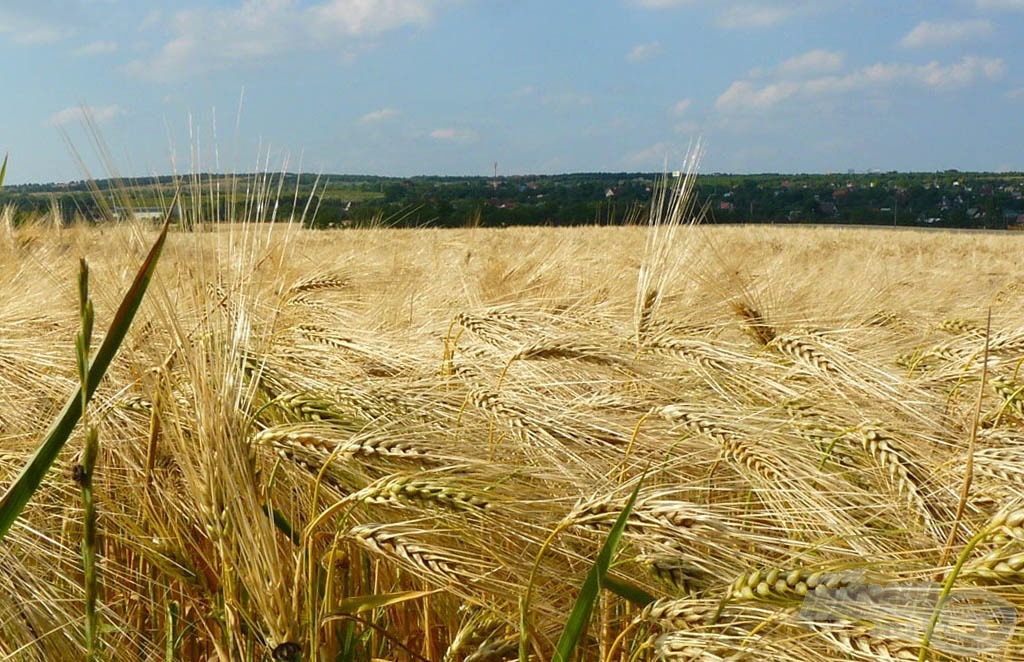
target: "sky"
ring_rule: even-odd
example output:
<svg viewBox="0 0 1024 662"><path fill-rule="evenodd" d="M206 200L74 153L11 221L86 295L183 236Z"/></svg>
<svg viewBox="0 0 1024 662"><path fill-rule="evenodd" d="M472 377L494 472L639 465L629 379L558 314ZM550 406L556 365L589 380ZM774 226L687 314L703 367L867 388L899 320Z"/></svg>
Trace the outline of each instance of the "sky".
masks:
<svg viewBox="0 0 1024 662"><path fill-rule="evenodd" d="M0 0L0 153L9 152L8 183L59 182L94 177L261 170L384 175L490 175L503 175L675 170L696 140L703 145L700 172L815 173L880 170L1024 171L1024 0L154 0Z"/></svg>

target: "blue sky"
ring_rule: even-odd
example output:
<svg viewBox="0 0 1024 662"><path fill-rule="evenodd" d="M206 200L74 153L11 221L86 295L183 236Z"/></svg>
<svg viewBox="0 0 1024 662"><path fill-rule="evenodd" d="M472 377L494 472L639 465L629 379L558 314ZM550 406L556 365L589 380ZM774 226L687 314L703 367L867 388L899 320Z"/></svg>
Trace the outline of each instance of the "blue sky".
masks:
<svg viewBox="0 0 1024 662"><path fill-rule="evenodd" d="M703 172L833 172L850 170L1024 170L1024 0L175 0L4 0L0 5L0 151L11 153L10 183L74 180L84 176L65 139L75 146L93 177L110 175L97 159L80 115L87 106L122 175L141 175L191 170L248 171L260 168L391 175L491 173L494 161L502 174L674 169L693 139L704 138Z"/></svg>

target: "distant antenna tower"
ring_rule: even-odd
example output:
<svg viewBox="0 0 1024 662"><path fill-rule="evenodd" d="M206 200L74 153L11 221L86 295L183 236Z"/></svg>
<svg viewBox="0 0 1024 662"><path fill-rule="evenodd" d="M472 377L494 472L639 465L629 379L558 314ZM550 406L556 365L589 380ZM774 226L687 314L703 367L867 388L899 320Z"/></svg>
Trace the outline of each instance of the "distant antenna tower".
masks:
<svg viewBox="0 0 1024 662"><path fill-rule="evenodd" d="M493 165L494 177L493 175L492 185L493 189L497 190L498 186L498 174L497 176L498 168L498 163L495 161Z"/></svg>

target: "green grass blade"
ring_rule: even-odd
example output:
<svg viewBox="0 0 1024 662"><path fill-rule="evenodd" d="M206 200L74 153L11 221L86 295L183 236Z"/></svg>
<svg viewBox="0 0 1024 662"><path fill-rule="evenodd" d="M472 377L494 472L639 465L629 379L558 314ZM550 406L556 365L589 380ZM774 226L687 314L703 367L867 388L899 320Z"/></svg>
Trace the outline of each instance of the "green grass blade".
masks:
<svg viewBox="0 0 1024 662"><path fill-rule="evenodd" d="M4 537L43 480L50 467L70 437L82 413L82 385L67 401L59 417L54 421L43 442L30 459L17 478L0 500L0 540ZM86 399L92 396L123 341L138 309L155 269L166 239L171 216L170 211L157 239L139 270L130 288L122 300L108 331L89 368L85 394Z"/></svg>
<svg viewBox="0 0 1024 662"><path fill-rule="evenodd" d="M289 538L296 547L300 547L302 543L301 536L292 526L290 522L281 512L273 508L268 504L264 504L264 512L271 516L275 527L283 534Z"/></svg>
<svg viewBox="0 0 1024 662"><path fill-rule="evenodd" d="M0 165L0 187L2 187L5 178L7 166L8 158L8 154L5 154L2 165Z"/></svg>
<svg viewBox="0 0 1024 662"><path fill-rule="evenodd" d="M646 606L655 601L657 599L640 587L626 581L618 579L610 575L606 575L602 581L602 587L641 608Z"/></svg>
<svg viewBox="0 0 1024 662"><path fill-rule="evenodd" d="M177 625L179 621L180 613L180 609L179 605L176 601L172 600L166 604L165 662L173 662L178 659L178 638Z"/></svg>
<svg viewBox="0 0 1024 662"><path fill-rule="evenodd" d="M629 500L610 531L599 553L596 561L587 576L556 646L552 660L556 662L569 662L574 650L585 631L601 588L605 583L607 574L612 562L614 554L623 534L630 514L637 498L643 478L638 482Z"/></svg>

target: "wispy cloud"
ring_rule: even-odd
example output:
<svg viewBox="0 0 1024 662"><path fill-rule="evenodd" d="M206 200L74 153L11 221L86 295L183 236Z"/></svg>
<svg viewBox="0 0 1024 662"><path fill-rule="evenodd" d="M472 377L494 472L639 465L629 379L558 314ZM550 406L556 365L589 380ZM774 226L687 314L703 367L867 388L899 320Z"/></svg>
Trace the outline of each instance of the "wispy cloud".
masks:
<svg viewBox="0 0 1024 662"><path fill-rule="evenodd" d="M54 44L65 40L78 32L89 15L90 5L101 0L3 0L0 4L0 36L6 35L13 44L30 47Z"/></svg>
<svg viewBox="0 0 1024 662"><path fill-rule="evenodd" d="M307 11L307 17L313 19L314 33L318 33L323 37L330 38L340 35L347 35L351 36L375 34L398 28L408 24L425 23L432 17L436 1L428 0L331 0L311 6Z"/></svg>
<svg viewBox="0 0 1024 662"><path fill-rule="evenodd" d="M95 41L73 50L71 54L76 57L86 57L112 53L118 51L118 46L116 42L110 41Z"/></svg>
<svg viewBox="0 0 1024 662"><path fill-rule="evenodd" d="M814 50L792 57L782 62L778 68L779 75L786 77L801 77L811 74L830 73L840 70L844 63L845 57L843 53L823 50Z"/></svg>
<svg viewBox="0 0 1024 662"><path fill-rule="evenodd" d="M391 108L384 108L367 113L360 117L360 122L365 123L371 123L380 122L396 118L400 113L397 109Z"/></svg>
<svg viewBox="0 0 1024 662"><path fill-rule="evenodd" d="M429 133L430 137L436 141L465 143L476 142L479 137L476 131L471 129L459 128L445 127L443 128L436 128Z"/></svg>
<svg viewBox="0 0 1024 662"><path fill-rule="evenodd" d="M639 44L635 45L626 56L626 61L632 63L637 63L652 59L658 56L661 51L661 44L656 41L654 42Z"/></svg>
<svg viewBox="0 0 1024 662"><path fill-rule="evenodd" d="M798 7L766 5L740 4L728 7L721 13L718 22L722 27L734 29L766 28L775 26L789 19L798 12Z"/></svg>
<svg viewBox="0 0 1024 662"><path fill-rule="evenodd" d="M968 19L966 20L952 20L930 21L926 20L919 23L902 38L901 45L908 48L919 48L941 46L987 36L993 33L995 25L988 19Z"/></svg>
<svg viewBox="0 0 1024 662"><path fill-rule="evenodd" d="M74 20L80 18L92 5L101 4L112 4L118 0L5 0L0 7L0 14L18 16L35 19L41 19L58 15Z"/></svg>
<svg viewBox="0 0 1024 662"><path fill-rule="evenodd" d="M967 56L953 64L944 66L934 61L926 65L914 68L912 76L924 83L935 88L951 89L963 87L979 79L997 80L1003 77L1006 71L1005 62L1001 59Z"/></svg>
<svg viewBox="0 0 1024 662"><path fill-rule="evenodd" d="M696 133L699 127L698 123L686 117L686 116L692 105L692 99L686 98L677 102L670 107L667 114L673 119L673 125L672 130L678 134L691 134Z"/></svg>
<svg viewBox="0 0 1024 662"><path fill-rule="evenodd" d="M735 110L764 109L772 107L796 94L802 88L799 83L791 81L784 81L758 86L748 81L742 80L733 82L716 100L715 107L720 110Z"/></svg>
<svg viewBox="0 0 1024 662"><path fill-rule="evenodd" d="M686 98L675 103L670 109L671 114L678 117L684 115L691 106L692 104L692 99Z"/></svg>
<svg viewBox="0 0 1024 662"><path fill-rule="evenodd" d="M97 107L88 107L74 106L65 108L54 113L46 120L46 124L52 126L61 126L72 123L90 121L100 124L108 122L125 113L124 109L117 105L110 105Z"/></svg>
<svg viewBox="0 0 1024 662"><path fill-rule="evenodd" d="M746 80L735 80L716 100L715 107L722 111L753 111L766 110L792 98L812 99L837 96L854 92L890 87L900 84L915 84L934 90L948 91L964 87L981 80L997 80L1005 74L1006 64L1002 59L967 56L949 64L942 64L936 61L923 65L900 63L878 63L840 75L817 76L804 79L783 79L761 84Z"/></svg>
<svg viewBox="0 0 1024 662"><path fill-rule="evenodd" d="M173 19L173 36L150 59L133 61L127 67L128 72L143 77L166 80L195 75L206 70L228 68L241 63L252 63L282 54L347 48L364 39L406 26L427 24L446 0L325 0L305 6L294 0L247 0L240 7L221 9L197 9L178 12Z"/></svg>
<svg viewBox="0 0 1024 662"><path fill-rule="evenodd" d="M714 13L716 26L727 29L762 29L774 27L797 17L826 11L839 4L841 0L656 0L633 0L632 4L637 7L649 10L671 10L686 7L709 7Z"/></svg>

